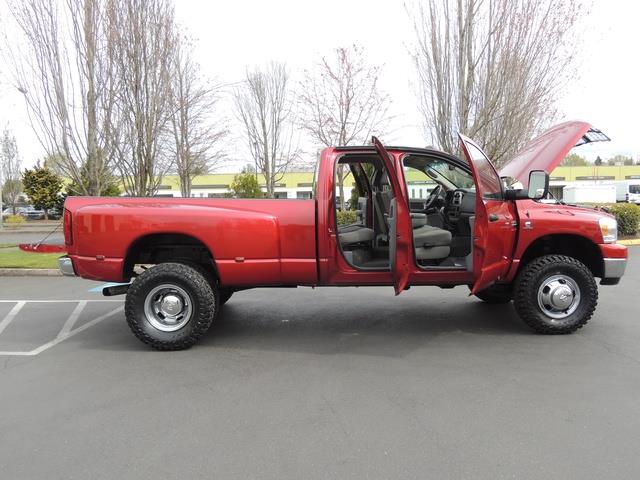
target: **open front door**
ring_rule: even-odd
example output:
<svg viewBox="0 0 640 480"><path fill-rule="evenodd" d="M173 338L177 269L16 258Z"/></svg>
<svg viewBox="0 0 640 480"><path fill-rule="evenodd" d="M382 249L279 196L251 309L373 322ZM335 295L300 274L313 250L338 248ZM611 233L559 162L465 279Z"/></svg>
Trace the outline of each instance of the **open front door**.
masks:
<svg viewBox="0 0 640 480"><path fill-rule="evenodd" d="M475 224L473 234L474 238L473 247L473 268L475 280L470 293L474 294L483 290L502 278L508 271L513 252L517 226L515 207L513 203L504 199L501 179L486 155L473 141L459 133L462 148L471 168L476 188Z"/></svg>
<svg viewBox="0 0 640 480"><path fill-rule="evenodd" d="M411 242L409 237L411 230L408 203L401 190L393 156L388 153L377 137L373 136L372 142L388 173L389 182L392 188L394 196L391 202L388 216L389 230L389 251L390 267L393 275L395 292L397 296L408 287Z"/></svg>

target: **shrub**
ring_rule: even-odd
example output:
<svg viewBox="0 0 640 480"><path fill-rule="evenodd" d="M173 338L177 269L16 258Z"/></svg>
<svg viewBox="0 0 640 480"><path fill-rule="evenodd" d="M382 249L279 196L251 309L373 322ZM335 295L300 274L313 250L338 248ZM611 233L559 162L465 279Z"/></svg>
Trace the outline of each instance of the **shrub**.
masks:
<svg viewBox="0 0 640 480"><path fill-rule="evenodd" d="M4 223L7 225L11 225L16 226L24 224L26 221L22 216L18 215L10 215L4 219Z"/></svg>
<svg viewBox="0 0 640 480"><path fill-rule="evenodd" d="M355 223L357 219L356 213L357 212L353 210L343 211L338 210L336 213L337 215L337 221L338 225L346 225Z"/></svg>
<svg viewBox="0 0 640 480"><path fill-rule="evenodd" d="M640 228L640 207L634 204L624 203L608 206L607 210L614 215L618 223L618 230L620 235L633 235L637 234Z"/></svg>

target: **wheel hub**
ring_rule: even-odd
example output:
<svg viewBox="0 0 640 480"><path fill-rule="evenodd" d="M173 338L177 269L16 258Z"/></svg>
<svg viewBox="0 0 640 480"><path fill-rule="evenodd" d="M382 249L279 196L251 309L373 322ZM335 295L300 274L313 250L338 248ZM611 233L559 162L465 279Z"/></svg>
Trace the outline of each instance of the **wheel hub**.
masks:
<svg viewBox="0 0 640 480"><path fill-rule="evenodd" d="M543 281L538 291L538 303L543 313L549 317L555 320L563 319L575 312L580 302L580 290L576 282L572 278L565 275L554 275Z"/></svg>
<svg viewBox="0 0 640 480"><path fill-rule="evenodd" d="M144 310L147 321L155 328L161 331L168 332L177 331L188 323L192 315L192 303L191 298L187 292L182 288L176 285L168 284L163 284L154 288L147 294L144 304Z"/></svg>
<svg viewBox="0 0 640 480"><path fill-rule="evenodd" d="M178 295L168 294L162 300L160 306L160 311L166 316L176 316L182 311L183 307L183 302Z"/></svg>
<svg viewBox="0 0 640 480"><path fill-rule="evenodd" d="M570 306L574 299L574 294L572 290L565 285L560 285L552 290L550 297L550 301L553 306L558 309L563 310Z"/></svg>

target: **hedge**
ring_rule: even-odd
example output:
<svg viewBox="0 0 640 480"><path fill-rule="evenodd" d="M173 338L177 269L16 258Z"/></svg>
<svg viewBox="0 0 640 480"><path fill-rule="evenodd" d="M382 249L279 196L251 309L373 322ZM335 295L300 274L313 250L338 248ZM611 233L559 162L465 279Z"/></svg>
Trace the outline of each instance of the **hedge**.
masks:
<svg viewBox="0 0 640 480"><path fill-rule="evenodd" d="M619 204L611 205L606 207L606 210L613 215L614 215L618 223L618 232L622 235L636 235L640 229L640 206L628 203L621 203Z"/></svg>
<svg viewBox="0 0 640 480"><path fill-rule="evenodd" d="M18 215L10 215L4 219L4 221L5 225L10 226L15 226L24 224L26 221L22 216Z"/></svg>
<svg viewBox="0 0 640 480"><path fill-rule="evenodd" d="M338 225L346 225L355 223L357 219L356 211L352 210L342 211L339 210L336 212L337 216L337 221Z"/></svg>

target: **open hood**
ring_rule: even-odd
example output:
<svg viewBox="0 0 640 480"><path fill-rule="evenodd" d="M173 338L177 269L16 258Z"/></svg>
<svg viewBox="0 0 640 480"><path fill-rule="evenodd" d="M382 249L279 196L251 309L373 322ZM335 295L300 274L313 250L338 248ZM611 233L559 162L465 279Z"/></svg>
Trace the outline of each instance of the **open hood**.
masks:
<svg viewBox="0 0 640 480"><path fill-rule="evenodd" d="M588 123L580 121L571 121L557 125L531 141L522 149L499 171L500 176L515 178L527 188L529 172L533 170L543 170L550 174L561 162L573 147L589 143L601 141L610 141L609 137L593 127Z"/></svg>

